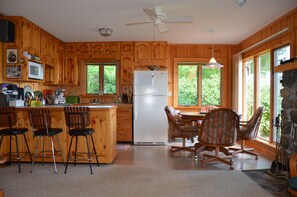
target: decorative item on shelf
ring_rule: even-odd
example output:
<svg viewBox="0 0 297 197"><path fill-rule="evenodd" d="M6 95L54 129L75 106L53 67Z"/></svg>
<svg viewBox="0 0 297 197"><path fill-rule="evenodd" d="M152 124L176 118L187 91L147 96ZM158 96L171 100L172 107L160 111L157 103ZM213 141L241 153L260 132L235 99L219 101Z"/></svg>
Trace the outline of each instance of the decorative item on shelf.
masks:
<svg viewBox="0 0 297 197"><path fill-rule="evenodd" d="M213 35L214 31L212 30L210 30L208 31L212 33L212 56L209 62L210 63L208 63L204 66L202 67L207 68L221 68L224 66L222 65L219 63L218 64L215 58L214 57L213 39Z"/></svg>
<svg viewBox="0 0 297 197"><path fill-rule="evenodd" d="M148 67L147 65L148 69L153 70L159 70L160 68L160 66L156 65L148 65Z"/></svg>
<svg viewBox="0 0 297 197"><path fill-rule="evenodd" d="M102 36L107 37L111 36L111 35L113 32L114 31L110 28L99 28L99 34Z"/></svg>
<svg viewBox="0 0 297 197"><path fill-rule="evenodd" d="M10 64L15 63L17 63L18 56L17 51L18 53L17 49L6 49L6 63Z"/></svg>

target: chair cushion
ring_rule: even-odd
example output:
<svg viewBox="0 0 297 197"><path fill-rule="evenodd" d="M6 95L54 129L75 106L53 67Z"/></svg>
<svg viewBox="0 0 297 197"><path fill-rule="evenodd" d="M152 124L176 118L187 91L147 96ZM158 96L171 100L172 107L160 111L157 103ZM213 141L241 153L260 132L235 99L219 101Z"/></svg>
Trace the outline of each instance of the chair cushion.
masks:
<svg viewBox="0 0 297 197"><path fill-rule="evenodd" d="M63 130L60 128L50 128L48 129L49 135L50 136L51 136L61 133ZM34 136L47 136L47 132L46 129L38 129L34 131Z"/></svg>
<svg viewBox="0 0 297 197"><path fill-rule="evenodd" d="M92 128L84 128L86 129L74 128L76 129L72 129L69 131L69 135L71 136L76 135L90 135L94 132L96 131Z"/></svg>
<svg viewBox="0 0 297 197"><path fill-rule="evenodd" d="M0 130L0 135L14 135L21 134L28 131L28 129L26 128L7 128Z"/></svg>
<svg viewBox="0 0 297 197"><path fill-rule="evenodd" d="M294 188L292 189L297 190L297 177L291 177L289 180L289 187Z"/></svg>

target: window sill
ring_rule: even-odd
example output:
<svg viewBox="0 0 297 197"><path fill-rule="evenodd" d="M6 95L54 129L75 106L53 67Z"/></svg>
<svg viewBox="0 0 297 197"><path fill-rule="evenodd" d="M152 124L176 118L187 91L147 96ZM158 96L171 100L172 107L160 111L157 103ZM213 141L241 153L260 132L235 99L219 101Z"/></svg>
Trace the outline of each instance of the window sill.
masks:
<svg viewBox="0 0 297 197"><path fill-rule="evenodd" d="M274 143L270 143L267 141L258 138L255 140L245 141L245 145L251 147L252 147L258 150L262 154L267 156L273 159L275 158L276 148L276 144Z"/></svg>

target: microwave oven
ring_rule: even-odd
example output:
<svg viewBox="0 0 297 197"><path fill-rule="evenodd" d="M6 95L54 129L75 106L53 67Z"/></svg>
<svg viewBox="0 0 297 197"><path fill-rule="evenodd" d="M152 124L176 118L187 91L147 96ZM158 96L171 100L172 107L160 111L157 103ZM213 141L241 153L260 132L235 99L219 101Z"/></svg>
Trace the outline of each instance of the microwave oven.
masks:
<svg viewBox="0 0 297 197"><path fill-rule="evenodd" d="M31 61L28 61L28 78L32 79L43 80L44 76L44 69L42 64L40 63L35 62Z"/></svg>

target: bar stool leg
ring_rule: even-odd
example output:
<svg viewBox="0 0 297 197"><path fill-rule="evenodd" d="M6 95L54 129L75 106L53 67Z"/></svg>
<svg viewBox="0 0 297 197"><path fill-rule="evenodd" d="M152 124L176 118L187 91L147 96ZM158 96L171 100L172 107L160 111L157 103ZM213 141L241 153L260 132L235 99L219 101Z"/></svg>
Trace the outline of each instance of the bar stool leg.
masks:
<svg viewBox="0 0 297 197"><path fill-rule="evenodd" d="M99 165L98 155L97 154L95 145L92 135L90 135L92 141L94 152L96 159L98 167Z"/></svg>
<svg viewBox="0 0 297 197"><path fill-rule="evenodd" d="M32 173L35 161L38 149L39 139L40 141L40 136L38 136L38 139L36 141L34 155L31 167L30 173Z"/></svg>
<svg viewBox="0 0 297 197"><path fill-rule="evenodd" d="M2 140L4 136L0 136L0 148L1 150ZM0 158L1 156L1 151L0 153Z"/></svg>
<svg viewBox="0 0 297 197"><path fill-rule="evenodd" d="M32 158L30 150L28 144L27 140L24 133L22 133L22 134L24 138L27 149L29 157L30 157L30 161L32 162Z"/></svg>
<svg viewBox="0 0 297 197"><path fill-rule="evenodd" d="M53 137L52 136L50 137L51 141L52 155L52 156L54 164L54 169L55 173L57 173L57 169L55 157L54 146Z"/></svg>
<svg viewBox="0 0 297 197"><path fill-rule="evenodd" d="M68 153L67 157L67 161L66 162L64 174L66 174L69 160L70 156L71 147L72 147L73 136L72 135L70 142Z"/></svg>
<svg viewBox="0 0 297 197"><path fill-rule="evenodd" d="M75 145L75 149L74 162L74 166L76 166L77 152L78 136L74 136L76 137Z"/></svg>
<svg viewBox="0 0 297 197"><path fill-rule="evenodd" d="M45 140L43 136L42 138L42 165L44 165L45 152L44 149L44 142Z"/></svg>
<svg viewBox="0 0 297 197"><path fill-rule="evenodd" d="M93 174L92 169L91 158L90 154L90 150L89 146L88 137L85 135L87 145L88 157L90 169L91 175Z"/></svg>
<svg viewBox="0 0 297 197"><path fill-rule="evenodd" d="M59 149L59 151L61 155L63 163L64 166L65 164L64 158L61 146L57 135L55 135L56 137L57 142Z"/></svg>
<svg viewBox="0 0 297 197"><path fill-rule="evenodd" d="M18 140L17 135L14 135L16 141L15 145L16 143L16 147L17 159L18 165L19 173L21 173L20 161L20 157L18 144Z"/></svg>
<svg viewBox="0 0 297 197"><path fill-rule="evenodd" d="M12 137L13 136L9 135L10 139L10 143L9 154L9 164L11 164L11 158L12 144Z"/></svg>

